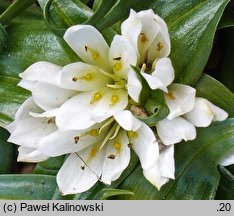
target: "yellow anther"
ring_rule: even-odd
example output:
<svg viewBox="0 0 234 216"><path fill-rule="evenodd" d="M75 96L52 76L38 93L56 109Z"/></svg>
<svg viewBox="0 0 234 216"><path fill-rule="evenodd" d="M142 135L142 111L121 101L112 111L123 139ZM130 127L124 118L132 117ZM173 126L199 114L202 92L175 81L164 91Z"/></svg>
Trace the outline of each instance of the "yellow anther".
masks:
<svg viewBox="0 0 234 216"><path fill-rule="evenodd" d="M143 32L139 34L141 35L140 41L143 43L147 42L148 40L145 34Z"/></svg>
<svg viewBox="0 0 234 216"><path fill-rule="evenodd" d="M121 150L121 146L122 146L120 142L115 142L113 145L117 152L119 154Z"/></svg>
<svg viewBox="0 0 234 216"><path fill-rule="evenodd" d="M99 134L99 130L97 129L91 129L93 130L89 131L89 135L94 136L98 136Z"/></svg>
<svg viewBox="0 0 234 216"><path fill-rule="evenodd" d="M158 42L157 45L157 50L160 51L162 50L164 46L162 42Z"/></svg>
<svg viewBox="0 0 234 216"><path fill-rule="evenodd" d="M98 148L94 147L90 150L90 157L95 157L97 153L97 149Z"/></svg>
<svg viewBox="0 0 234 216"><path fill-rule="evenodd" d="M114 71L117 71L121 70L122 66L122 65L121 61L116 61L113 66Z"/></svg>
<svg viewBox="0 0 234 216"><path fill-rule="evenodd" d="M133 139L137 138L138 135L137 132L133 131L128 131L128 135L130 139L131 137Z"/></svg>
<svg viewBox="0 0 234 216"><path fill-rule="evenodd" d="M109 105L114 105L119 102L119 97L116 95L112 95L111 100L111 104Z"/></svg>
<svg viewBox="0 0 234 216"><path fill-rule="evenodd" d="M175 97L172 92L168 92L167 96L168 94L168 96L171 100L175 100Z"/></svg>
<svg viewBox="0 0 234 216"><path fill-rule="evenodd" d="M92 104L97 101L101 99L102 98L102 94L98 92L96 92L93 96L92 101L91 99L90 104Z"/></svg>

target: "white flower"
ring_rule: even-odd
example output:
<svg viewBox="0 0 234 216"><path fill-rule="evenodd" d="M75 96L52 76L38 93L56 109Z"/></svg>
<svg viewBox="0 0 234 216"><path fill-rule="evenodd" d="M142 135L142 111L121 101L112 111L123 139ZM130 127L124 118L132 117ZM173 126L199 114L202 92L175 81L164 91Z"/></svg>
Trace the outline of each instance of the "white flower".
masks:
<svg viewBox="0 0 234 216"><path fill-rule="evenodd" d="M163 185L169 181L169 179L174 179L175 177L174 175L175 171L174 152L174 145L170 145L162 150L160 153L159 158L150 168L143 170L143 173L147 180L153 184L159 190L161 187Z"/></svg>
<svg viewBox="0 0 234 216"><path fill-rule="evenodd" d="M73 130L63 131L59 130L55 123L55 117L44 117L44 111L40 107L36 105L32 97L24 102L19 109L15 117L15 121L6 127L11 133L8 141L19 145L18 152L19 150L18 161L33 162L40 162L52 157L66 154L70 154L58 173L57 178L57 182L62 194L70 194L83 192L89 189L99 180L107 184L111 184L111 182L119 178L123 171L128 166L130 159L130 147L134 150L139 158L143 169L148 169L157 162L159 154L159 148L153 131L144 123L137 119L127 110L118 112L114 117L109 118L103 122L95 124L84 130Z"/></svg>
<svg viewBox="0 0 234 216"><path fill-rule="evenodd" d="M137 13L133 10L131 10L129 18L124 21L121 26L122 35L128 39L137 51L138 55L138 66L142 69L141 72L142 75L148 83L151 89L160 89L167 92L167 86L171 84L174 79L174 70L170 59L166 57L170 54L170 40L167 26L163 19L156 15L151 9L149 10L141 11Z"/></svg>
<svg viewBox="0 0 234 216"><path fill-rule="evenodd" d="M221 121L225 120L228 116L227 112L216 106L206 99L204 98L197 97L195 101L195 105L192 110L184 115L184 117L194 125L197 127L206 127L210 125L212 121Z"/></svg>
<svg viewBox="0 0 234 216"><path fill-rule="evenodd" d="M78 152L71 154L64 163L57 176L58 185L63 194L79 193L89 189L99 180L107 184L111 184L111 182L119 178L123 171L127 166L130 160L130 148L132 147L140 159L141 163L143 169L148 169L156 163L158 159L159 151L155 136L151 129L145 124L134 117L128 110L120 112L114 116L116 122L112 118L105 123L103 125L99 130L99 133L102 134L104 129L106 129L104 141L98 142ZM78 145L80 145L78 140Z"/></svg>
<svg viewBox="0 0 234 216"><path fill-rule="evenodd" d="M195 97L196 91L195 89L189 86L180 84L171 84L168 88L168 92L165 96L165 100L170 112L168 116L164 119L158 122L156 125L158 135L164 144L167 145L178 143L183 140L187 141L190 140L194 140L196 137L196 127L206 127L210 125L212 121L221 121L226 119L228 115L225 111L214 105L206 99L197 97Z"/></svg>

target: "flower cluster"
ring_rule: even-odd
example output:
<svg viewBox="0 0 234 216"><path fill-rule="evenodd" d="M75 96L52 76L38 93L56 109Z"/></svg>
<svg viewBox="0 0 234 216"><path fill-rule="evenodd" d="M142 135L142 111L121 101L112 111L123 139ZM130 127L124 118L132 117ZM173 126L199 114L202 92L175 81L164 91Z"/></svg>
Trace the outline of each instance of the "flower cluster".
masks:
<svg viewBox="0 0 234 216"><path fill-rule="evenodd" d="M20 146L19 150L18 161L39 162L49 158L67 154L67 158L57 175L57 183L63 195L83 192L91 188L98 180L106 184L110 184L119 177L129 164L131 149L138 155L143 171L144 176L158 189L170 179L174 178L175 167L174 162L174 144L184 141L196 139L196 127L207 127L213 121L221 121L227 118L227 113L204 98L196 97L196 90L190 86L174 83L174 70L169 56L170 52L170 40L167 26L165 22L151 10L142 11L137 13L131 9L129 18L121 24L121 35L116 35L109 46L99 31L90 25L78 25L70 27L64 35L64 39L67 43L83 61L70 64L63 67L47 62L38 62L32 65L20 74L21 80L18 85L32 92L32 96L24 102L17 112L14 120L7 128L11 134L9 141ZM141 120L140 116L149 116L140 95L144 89L143 81L152 92L158 90L163 93L163 98L168 108L168 115L158 121L151 127Z"/></svg>

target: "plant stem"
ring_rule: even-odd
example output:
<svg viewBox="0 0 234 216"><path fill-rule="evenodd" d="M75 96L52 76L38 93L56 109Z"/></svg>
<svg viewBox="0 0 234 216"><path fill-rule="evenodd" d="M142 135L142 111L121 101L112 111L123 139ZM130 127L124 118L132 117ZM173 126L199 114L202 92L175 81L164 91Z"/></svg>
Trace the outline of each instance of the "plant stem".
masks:
<svg viewBox="0 0 234 216"><path fill-rule="evenodd" d="M32 5L37 0L16 0L1 14L0 18L0 22L2 25L6 25L9 24L10 21L25 9Z"/></svg>

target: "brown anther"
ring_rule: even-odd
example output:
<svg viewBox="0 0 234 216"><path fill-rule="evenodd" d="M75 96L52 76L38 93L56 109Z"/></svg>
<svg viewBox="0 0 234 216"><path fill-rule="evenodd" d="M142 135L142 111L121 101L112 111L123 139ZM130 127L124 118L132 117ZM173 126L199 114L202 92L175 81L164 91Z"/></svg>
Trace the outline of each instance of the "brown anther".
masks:
<svg viewBox="0 0 234 216"><path fill-rule="evenodd" d="M127 145L130 149L131 148L133 144L131 143L130 143Z"/></svg>
<svg viewBox="0 0 234 216"><path fill-rule="evenodd" d="M80 136L75 136L74 139L75 144L77 144L80 138L78 137Z"/></svg>
<svg viewBox="0 0 234 216"><path fill-rule="evenodd" d="M115 155L112 154L107 157L109 159L115 159Z"/></svg>
<svg viewBox="0 0 234 216"><path fill-rule="evenodd" d="M88 49L88 48L85 44L85 50L87 53Z"/></svg>
<svg viewBox="0 0 234 216"><path fill-rule="evenodd" d="M85 166L82 166L80 167L82 171L83 170L85 169Z"/></svg>
<svg viewBox="0 0 234 216"><path fill-rule="evenodd" d="M141 37L140 41L143 43L147 42L148 40L146 36L142 31L141 34L140 32Z"/></svg>
<svg viewBox="0 0 234 216"><path fill-rule="evenodd" d="M73 77L72 80L74 82L76 82L78 80L77 77Z"/></svg>
<svg viewBox="0 0 234 216"><path fill-rule="evenodd" d="M121 57L117 57L112 59L115 60L120 61L121 59Z"/></svg>

